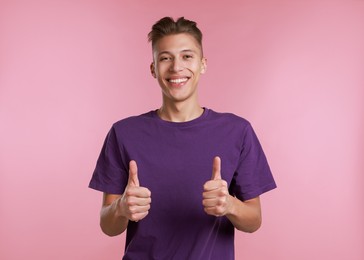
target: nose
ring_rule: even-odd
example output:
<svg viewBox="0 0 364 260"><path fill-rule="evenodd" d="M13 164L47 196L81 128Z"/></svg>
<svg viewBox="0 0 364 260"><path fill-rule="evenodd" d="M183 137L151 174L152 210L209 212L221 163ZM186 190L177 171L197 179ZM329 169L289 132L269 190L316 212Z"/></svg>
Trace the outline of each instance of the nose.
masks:
<svg viewBox="0 0 364 260"><path fill-rule="evenodd" d="M178 72L183 70L184 68L183 62L179 59L174 59L172 63L171 62L170 71L173 72Z"/></svg>

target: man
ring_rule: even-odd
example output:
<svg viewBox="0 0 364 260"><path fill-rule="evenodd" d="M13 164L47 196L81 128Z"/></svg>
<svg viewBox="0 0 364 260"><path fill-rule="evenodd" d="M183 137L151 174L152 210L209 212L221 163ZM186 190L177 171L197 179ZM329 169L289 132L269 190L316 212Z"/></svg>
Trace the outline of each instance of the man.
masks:
<svg viewBox="0 0 364 260"><path fill-rule="evenodd" d="M246 232L255 232L261 226L261 211L259 195L276 187L265 156L257 138L249 122L233 114L219 113L199 105L197 89L201 74L206 73L207 63L203 55L202 42L202 35L195 22L180 18L176 21L166 16L155 24L148 36L152 43L153 61L150 68L152 76L156 78L161 88L163 100L162 105L159 109L137 116L124 119L114 124L107 136L89 186L104 193L100 219L100 224L104 233L110 236L118 235L127 230L126 242L124 259L234 259L234 228Z"/></svg>

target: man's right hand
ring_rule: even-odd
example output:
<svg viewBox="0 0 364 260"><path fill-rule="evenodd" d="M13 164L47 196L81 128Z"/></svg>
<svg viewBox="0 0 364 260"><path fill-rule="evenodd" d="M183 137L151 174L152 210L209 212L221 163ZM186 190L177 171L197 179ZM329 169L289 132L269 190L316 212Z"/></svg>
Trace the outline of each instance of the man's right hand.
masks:
<svg viewBox="0 0 364 260"><path fill-rule="evenodd" d="M127 185L123 194L118 201L119 205L120 215L132 221L136 222L143 219L148 215L150 207L151 201L151 194L150 190L144 187L140 187L138 176L138 172L137 165L136 161L132 160L129 164L129 177Z"/></svg>

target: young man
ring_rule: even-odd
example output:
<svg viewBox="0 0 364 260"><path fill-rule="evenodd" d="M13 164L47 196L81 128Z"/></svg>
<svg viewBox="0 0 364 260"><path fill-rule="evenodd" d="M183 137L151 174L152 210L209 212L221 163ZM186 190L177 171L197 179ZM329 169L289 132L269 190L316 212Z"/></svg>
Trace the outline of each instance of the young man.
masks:
<svg viewBox="0 0 364 260"><path fill-rule="evenodd" d="M207 63L202 51L202 35L195 22L180 18L176 21L166 16L155 24L148 36L152 43L153 59L151 66L151 75L157 79L162 91L163 103L159 109L140 115L121 120L113 125L107 136L89 186L104 193L100 219L100 224L104 233L110 236L118 235L127 230L126 242L124 259L234 259L234 228L246 232L255 232L261 226L261 211L259 195L276 187L265 156L257 138L249 122L233 114L215 112L210 109L201 107L198 101L197 89L200 76L206 72Z"/></svg>

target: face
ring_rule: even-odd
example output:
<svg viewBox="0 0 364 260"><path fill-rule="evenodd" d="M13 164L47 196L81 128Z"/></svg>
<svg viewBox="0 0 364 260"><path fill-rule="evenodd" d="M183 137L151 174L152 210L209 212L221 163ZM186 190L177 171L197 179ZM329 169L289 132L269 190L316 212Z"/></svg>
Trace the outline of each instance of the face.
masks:
<svg viewBox="0 0 364 260"><path fill-rule="evenodd" d="M181 102L189 100L197 102L197 88L200 76L206 69L206 59L202 57L202 52L197 41L189 34L182 33L163 37L155 44L153 51L153 62L151 65L151 74L157 79L162 90L164 102Z"/></svg>

